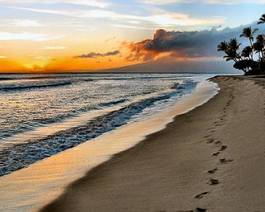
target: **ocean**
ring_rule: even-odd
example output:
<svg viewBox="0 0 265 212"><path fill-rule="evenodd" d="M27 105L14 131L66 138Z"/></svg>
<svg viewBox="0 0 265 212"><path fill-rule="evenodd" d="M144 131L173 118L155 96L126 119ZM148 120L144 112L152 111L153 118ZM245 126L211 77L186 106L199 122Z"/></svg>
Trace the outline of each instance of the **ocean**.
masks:
<svg viewBox="0 0 265 212"><path fill-rule="evenodd" d="M48 190L57 194L67 184L81 175L90 168L110 158L113 154L127 149L139 142L130 140L140 140L149 133L155 132L158 125L157 130L171 121L174 116L185 112L203 103L216 94L218 89L214 84L206 80L214 75L176 74L62 74L28 75L1 75L0 80L0 185L2 192L9 190L9 196L5 198L0 198L0 202L4 202L8 205L8 201L17 198L18 205L12 204L12 209L24 210L34 206L38 207ZM125 128L130 126L130 130L122 134L116 133ZM17 186L23 186L20 192L16 191ZM185 99L190 98L185 105L181 105ZM32 188L32 179L38 186ZM92 163L93 159L98 160L88 167L87 163ZM92 151L94 145L102 145ZM22 196L29 198L25 200L18 199ZM165 113L169 108L174 109L169 113ZM109 136L104 141L104 135ZM9 205L4 210L9 211ZM91 143L90 147L83 146ZM25 196L22 192L28 192Z"/></svg>

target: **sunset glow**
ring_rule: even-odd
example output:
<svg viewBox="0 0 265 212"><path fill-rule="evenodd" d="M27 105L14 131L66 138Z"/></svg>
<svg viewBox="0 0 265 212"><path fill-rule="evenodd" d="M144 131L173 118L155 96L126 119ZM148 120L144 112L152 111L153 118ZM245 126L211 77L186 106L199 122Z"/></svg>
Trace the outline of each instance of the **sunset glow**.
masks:
<svg viewBox="0 0 265 212"><path fill-rule="evenodd" d="M149 60L154 60L163 56L179 57L181 58L190 56L183 45L182 50L171 49L160 52L153 50L148 50L139 44L147 39L152 39L157 30L189 32L215 29L222 30L226 27L235 27L243 23L252 23L262 12L263 1L211 1L207 0L193 1L180 1L174 0L168 1L148 0L144 1L132 0L123 1L111 0L81 0L77 1L67 0L46 1L26 0L0 0L1 29L0 34L0 62L1 72L38 72L91 71L120 67L143 62ZM244 18L239 15L247 11L249 15Z"/></svg>

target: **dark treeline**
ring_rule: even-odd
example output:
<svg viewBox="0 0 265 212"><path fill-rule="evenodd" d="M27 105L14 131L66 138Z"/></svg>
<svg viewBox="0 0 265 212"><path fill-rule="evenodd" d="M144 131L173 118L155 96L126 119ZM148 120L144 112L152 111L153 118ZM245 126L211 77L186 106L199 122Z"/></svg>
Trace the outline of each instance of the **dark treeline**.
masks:
<svg viewBox="0 0 265 212"><path fill-rule="evenodd" d="M240 37L244 37L244 38L248 39L249 45L241 48L241 45L236 38L232 38L229 42L225 41L221 42L218 46L218 51L222 51L225 53L224 58L228 61L234 61L234 68L244 71L245 75L250 75L254 74L256 75L261 74L265 74L265 34L259 34L257 28L253 29L249 27L244 28ZM259 20L257 24L265 24L265 14L263 14Z"/></svg>

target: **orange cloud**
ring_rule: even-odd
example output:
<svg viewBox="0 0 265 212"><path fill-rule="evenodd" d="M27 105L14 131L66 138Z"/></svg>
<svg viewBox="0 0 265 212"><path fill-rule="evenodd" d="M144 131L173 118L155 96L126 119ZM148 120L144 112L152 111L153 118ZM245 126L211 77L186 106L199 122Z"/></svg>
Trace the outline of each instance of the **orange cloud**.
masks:
<svg viewBox="0 0 265 212"><path fill-rule="evenodd" d="M185 52L183 47L176 49L175 50L174 43L174 39L177 39L171 35L175 32L168 32L162 29L158 29L154 34L153 39L147 39L139 42L125 43L124 44L129 50L130 54L126 57L130 61L146 61L170 55L176 57L182 58L185 57Z"/></svg>

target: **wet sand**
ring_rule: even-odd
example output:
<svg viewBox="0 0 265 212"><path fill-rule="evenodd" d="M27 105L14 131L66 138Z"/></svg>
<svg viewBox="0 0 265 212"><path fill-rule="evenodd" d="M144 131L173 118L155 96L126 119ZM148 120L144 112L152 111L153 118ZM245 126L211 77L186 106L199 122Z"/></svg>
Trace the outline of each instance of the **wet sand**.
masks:
<svg viewBox="0 0 265 212"><path fill-rule="evenodd" d="M41 210L43 211L76 211L109 212L130 211L134 212L147 211L187 212L196 211L230 212L245 211L261 212L265 210L265 95L265 79L247 79L243 77L227 77L215 77L213 81L217 82L221 89L220 93L207 103L186 114L178 116L166 129L151 135L137 146L117 155L110 160L88 172L86 176L70 185L62 196Z"/></svg>

